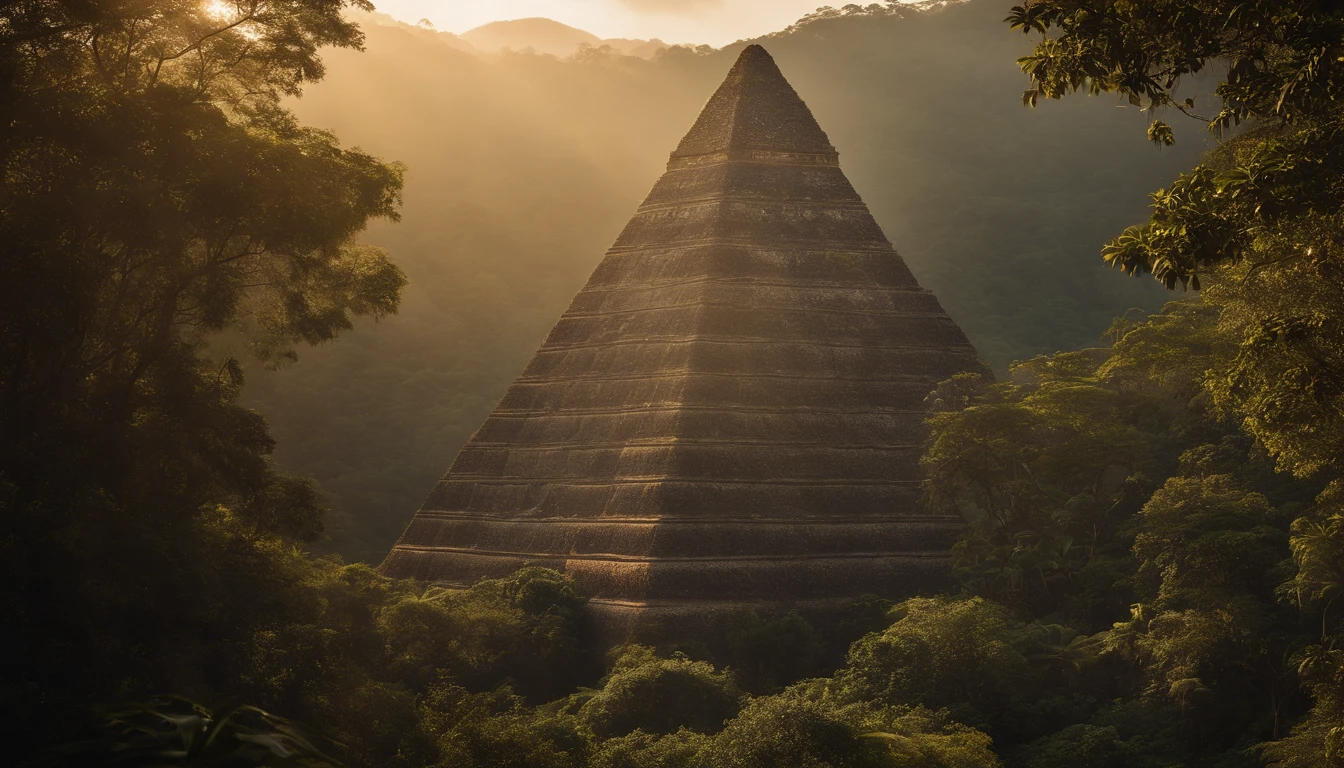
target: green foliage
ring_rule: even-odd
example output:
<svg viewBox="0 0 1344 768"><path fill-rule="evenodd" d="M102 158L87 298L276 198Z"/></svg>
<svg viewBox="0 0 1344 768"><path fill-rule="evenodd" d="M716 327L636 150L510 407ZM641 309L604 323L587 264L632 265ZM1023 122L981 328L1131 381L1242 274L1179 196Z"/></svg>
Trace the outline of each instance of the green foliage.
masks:
<svg viewBox="0 0 1344 768"><path fill-rule="evenodd" d="M899 768L996 768L1000 764L991 749L989 736L941 714L917 707L894 707L868 702L841 705L823 681L795 686L777 695L755 699L700 753L697 765L706 768L779 765L823 767L864 766Z"/></svg>
<svg viewBox="0 0 1344 768"><path fill-rule="evenodd" d="M1148 748L1151 737L1145 734L1126 740L1121 738L1116 727L1080 724L1067 727L1023 748L1022 768L1174 768L1174 764L1151 756Z"/></svg>
<svg viewBox="0 0 1344 768"><path fill-rule="evenodd" d="M956 574L971 590L1044 614L1046 605L1063 605L1076 596L1089 568L1104 567L1119 525L1135 509L1146 477L1159 470L1164 446L1156 414L1163 406L1146 393L1113 386L1099 377L1095 354L1067 353L1020 364L1014 371L1015 384L987 385L965 378L953 382L961 391L942 400L963 405L958 411L949 407L931 418L932 438L924 457L929 501L934 508L968 517L974 533L954 549ZM1087 622L1091 608L1081 605L1068 609Z"/></svg>
<svg viewBox="0 0 1344 768"><path fill-rule="evenodd" d="M763 618L755 613L751 613L730 630L727 639L729 648L728 661L744 687L752 693L766 693L776 691L789 683L815 675L821 671L825 650L825 641L812 625L794 611L785 614Z"/></svg>
<svg viewBox="0 0 1344 768"><path fill-rule="evenodd" d="M1284 739L1263 745L1261 751L1267 765L1277 768L1336 768L1344 763L1344 751L1337 728L1339 710L1329 711L1315 710L1312 716L1293 731L1292 735Z"/></svg>
<svg viewBox="0 0 1344 768"><path fill-rule="evenodd" d="M1344 17L1334 3L1286 3L1275 0L1187 0L1165 3L1041 0L1014 7L1007 21L1015 28L1044 36L1032 54L1018 61L1032 83L1023 100L1033 106L1041 96L1056 99L1073 92L1116 93L1148 111L1171 108L1199 121L1218 135L1246 122L1250 128L1227 143L1207 161L1154 195L1151 222L1128 230L1104 249L1105 260L1132 274L1151 273L1169 288L1179 284L1199 289L1201 275L1223 264L1253 261L1265 267L1281 256L1263 241L1298 231L1302 222L1335 220L1341 207L1338 99L1342 75L1339 43ZM1176 96L1181 80L1208 69L1218 69L1222 78L1216 92L1222 108L1205 117L1196 113L1194 100ZM1325 251L1334 237L1292 239L1289 251L1294 259ZM1171 129L1159 120L1149 130L1149 138L1162 145L1174 142Z"/></svg>
<svg viewBox="0 0 1344 768"><path fill-rule="evenodd" d="M552 570L534 567L523 569L501 579L482 581L463 593L451 596L453 609L461 612L465 639L474 670L461 678L473 685L496 685L498 679L507 674L519 692L533 702L551 700L568 691L576 681L581 670L580 620L585 598L575 590L572 580Z"/></svg>
<svg viewBox="0 0 1344 768"><path fill-rule="evenodd" d="M1291 580L1283 585L1283 591L1299 607L1305 610L1319 610L1321 614L1321 633L1323 638L1330 633L1329 607L1344 589L1344 484L1336 479L1316 498L1316 506L1311 512L1296 519L1292 524L1290 545L1296 572Z"/></svg>
<svg viewBox="0 0 1344 768"><path fill-rule="evenodd" d="M696 768L698 756L710 739L707 735L684 729L667 735L655 736L637 730L627 735L604 741L589 763L590 768Z"/></svg>
<svg viewBox="0 0 1344 768"><path fill-rule="evenodd" d="M1304 640L1292 619L1271 599L1272 587L1283 577L1278 565L1285 549L1283 532L1264 526L1264 499L1229 487L1225 477L1192 480L1173 478L1145 509L1145 516L1179 515L1193 520L1172 532L1162 521L1147 522L1136 546L1141 578L1154 571L1152 602L1134 606L1132 618L1099 637L1109 651L1130 660L1142 670L1149 695L1178 705L1187 721L1212 743L1228 744L1246 736L1266 740L1282 737L1284 714L1294 708L1298 687L1289 659ZM1194 539L1180 538L1196 530Z"/></svg>
<svg viewBox="0 0 1344 768"><path fill-rule="evenodd" d="M865 635L883 630L890 625L893 601L868 593L850 601L842 610L839 617L830 627L831 631L826 639L828 663L826 668L831 669L839 667L853 642Z"/></svg>
<svg viewBox="0 0 1344 768"><path fill-rule="evenodd" d="M290 356L293 343L330 340L357 316L380 317L396 310L404 278L383 252L353 242L370 218L396 218L402 170L359 151L342 149L331 134L301 127L279 105L279 99L322 75L317 46L360 44L358 29L341 18L341 2L239 3L236 20L212 18L201 3L166 1L85 6L35 1L6 5L0 52L0 170L0 399L0 475L15 486L5 536L46 545L45 561L63 560L56 532L72 533L81 516L106 515L93 507L118 505L153 529L178 528L202 507L226 500L259 531L312 539L321 532L313 489L278 476L265 460L273 446L260 417L236 404L244 382L237 362L203 356L202 342L223 331L243 333L255 349L273 358ZM22 562L19 570L41 573L36 562ZM134 553L134 534L118 543Z"/></svg>
<svg viewBox="0 0 1344 768"><path fill-rule="evenodd" d="M1335 634L1322 645L1309 646L1300 654L1298 670L1303 685L1312 697L1312 707L1308 715L1297 724L1286 738L1261 745L1268 764L1279 768L1305 768L1309 766L1336 768L1344 764L1344 735L1338 726L1344 719L1344 657L1339 649L1332 647Z"/></svg>
<svg viewBox="0 0 1344 768"><path fill-rule="evenodd" d="M1282 747L1268 746L1263 754L1288 754L1317 738L1336 711L1327 690L1333 664L1302 626L1316 620L1320 636L1333 637L1326 609L1341 570L1332 519L1336 494L1332 487L1313 501L1321 486L1274 471L1285 466L1252 438L1240 404L1227 397L1227 372L1239 364L1235 328L1213 295L1211 302L1176 302L1141 323L1126 321L1113 327L1113 348L1036 359L1016 369L1013 383L988 386L962 378L940 387L928 454L931 500L971 516L969 537L954 549L959 576L969 590L1007 600L1039 635L1039 649L1021 651L1036 667L1036 700L987 705L976 715L950 710L973 725L984 712L1016 711L1027 727L988 722L989 731L1022 746L1013 752L1024 765L1070 764L1069 760L1162 766L1205 760L1230 765L1254 764L1254 743L1284 738L1311 694L1314 710ZM1002 575L1038 556L1033 541L1073 540L1081 529L1089 534L1075 561L1048 560L1067 588L1039 591L1026 600ZM978 637L977 648L1011 647L1013 631L1002 615L970 621L1000 640L998 646ZM869 678L896 681L919 680L905 669L932 667L922 660ZM1039 624L1061 621L1095 635L1052 634ZM1085 699L1122 701L1125 707L1097 709ZM936 641L910 647L941 647Z"/></svg>
<svg viewBox="0 0 1344 768"><path fill-rule="evenodd" d="M1168 427L1184 432L1194 430L1198 422L1204 420L1207 407L1205 387L1210 370L1224 364L1233 355L1231 342L1218 330L1219 314L1217 308L1204 301L1174 301L1137 323L1126 321L1118 327L1111 354L1099 367L1098 374L1104 381L1124 389L1155 394L1177 402L1165 415L1178 421Z"/></svg>
<svg viewBox="0 0 1344 768"><path fill-rule="evenodd" d="M1257 594L1269 599L1274 587L1265 577L1287 556L1287 536L1283 530L1272 525L1276 516L1265 496L1241 489L1229 475L1213 475L1200 477L1173 477L1152 495L1138 516L1134 552L1139 565L1137 580L1141 597L1165 608L1211 607L1224 605L1236 595Z"/></svg>
<svg viewBox="0 0 1344 768"><path fill-rule="evenodd" d="M654 645L646 652L664 656L680 654L731 669L737 683L747 694L762 695L777 692L797 681L830 673L842 663L845 652L853 641L875 628L884 626L891 601L867 594L838 605L824 615L810 613L806 618L796 610L763 606L720 613L692 634L653 618L640 624L631 640ZM628 655L612 663L629 664L640 645L626 649Z"/></svg>
<svg viewBox="0 0 1344 768"><path fill-rule="evenodd" d="M562 714L551 714L526 708L523 701L505 689L490 693L472 694L457 686L440 685L431 688L421 705L424 718L423 728L437 739L440 758L434 765L444 767L470 766L484 768L580 768L585 765L590 742L574 717Z"/></svg>
<svg viewBox="0 0 1344 768"><path fill-rule="evenodd" d="M893 623L886 630L863 637L852 646L846 665L835 678L848 700L873 701L895 706L921 706L936 710L947 709L957 720L1004 735L1021 729L1033 696L1044 680L1043 670L1033 665L1027 654L1034 650L1034 635L1003 606L981 599L915 598L892 608Z"/></svg>
<svg viewBox="0 0 1344 768"><path fill-rule="evenodd" d="M958 723L943 712L934 713L922 708L892 708L860 704L839 710L845 718L858 726L862 737L884 743L889 751L887 764L899 768L997 768L1000 762L992 750L990 737L974 728Z"/></svg>
<svg viewBox="0 0 1344 768"><path fill-rule="evenodd" d="M1268 505L1307 503L1314 487L1276 475L1264 451L1238 429L1237 419L1220 400L1221 377L1236 355L1216 308L1202 302L1174 302L1144 322L1119 325L1114 347L1040 358L1015 367L1013 383L986 386L967 379L946 383L943 401L961 405L933 414L931 442L925 456L930 501L937 507L967 516L972 534L954 549L958 577L971 591L1000 599L1037 617L1058 613L1081 628L1101 629L1127 610L1135 564L1149 558L1143 551L1131 561L1136 514L1156 488L1174 474L1196 477L1234 473ZM1255 573L1242 581L1258 581L1268 570L1263 559L1282 560L1281 554L1242 564ZM1262 525L1275 526L1280 542L1291 514L1262 515ZM1210 520L1190 521L1199 532Z"/></svg>
<svg viewBox="0 0 1344 768"><path fill-rule="evenodd" d="M1344 449L1344 399L1339 363L1344 329L1337 324L1340 296L1334 259L1342 240L1334 222L1318 218L1310 222L1263 233L1258 240L1269 259L1279 262L1267 267L1244 266L1231 270L1207 291L1207 301L1219 309L1222 332L1234 345L1232 359L1210 379L1210 389L1218 406L1239 419L1246 432L1262 442L1281 468L1302 477L1337 476L1342 468L1339 457Z"/></svg>
<svg viewBox="0 0 1344 768"><path fill-rule="evenodd" d="M636 648L617 660L615 670L606 681L602 689L586 701L578 711L579 718L599 737L625 736L637 731L654 736L671 734L683 729L698 733L715 733L737 713L743 696L731 674L716 671L710 664L677 655L670 659L649 658L649 649Z"/></svg>
<svg viewBox="0 0 1344 768"><path fill-rule="evenodd" d="M199 704L181 699L165 699L131 709L105 713L97 727L98 737L64 748L59 759L77 761L79 765L153 766L192 766L196 768L247 768L251 766L304 766L320 768L339 764L320 750L291 722L252 706L238 706L217 714Z"/></svg>
<svg viewBox="0 0 1344 768"><path fill-rule="evenodd" d="M891 765L889 751L883 741L875 738L864 738L858 730L846 722L829 706L797 696L780 695L753 700L710 744L699 756L702 764L716 768L772 768L783 764L805 768L863 768Z"/></svg>
<svg viewBox="0 0 1344 768"><path fill-rule="evenodd" d="M547 701L565 693L576 679L580 652L579 619L585 599L575 591L572 581L551 570L528 567L502 579L482 581L465 591L451 591L432 588L420 594L406 595L380 612L378 620L396 677L420 689L434 682L444 673L473 691L487 691L506 681L534 702Z"/></svg>
<svg viewBox="0 0 1344 768"><path fill-rule="evenodd" d="M574 718L545 718L508 690L512 680L538 691L557 683L557 672L515 659L536 656L564 666L577 641L568 629L537 633L539 621L576 611L581 601L563 576L534 569L504 580L486 581L445 601L411 583L394 582L361 565L346 566L310 558L277 542L241 537L230 540L228 574L218 593L203 595L232 627L209 626L218 636L206 648L173 648L174 654L160 659L157 679L164 685L185 685L195 668L212 670L211 679L195 682L198 690L245 698L314 726L340 748L331 751L350 766L419 766L469 755L480 760L514 742L530 756L518 760L540 760L524 743L540 734L564 743L557 749L583 755L588 732ZM477 606L504 594L515 597L497 612L483 617ZM169 636L181 645L182 635Z"/></svg>
<svg viewBox="0 0 1344 768"><path fill-rule="evenodd" d="M1297 573L1281 587L1282 594L1319 628L1319 641L1305 647L1295 657L1302 686L1312 695L1312 709L1287 738L1264 745L1263 752L1270 765L1291 768L1320 765L1335 768L1344 764L1344 734L1339 729L1339 723L1344 722L1344 655L1337 646L1344 622L1332 609L1344 583L1344 531L1341 527L1341 488L1337 479L1318 496L1316 507L1293 522L1290 546Z"/></svg>
<svg viewBox="0 0 1344 768"><path fill-rule="evenodd" d="M316 689L342 681L361 691L368 648L343 648L335 609L315 609L317 595L339 591L332 565L309 562L292 547L321 538L325 505L312 482L283 476L269 464L273 443L262 417L240 405L242 366L229 355L206 351L226 336L273 362L292 358L295 344L329 341L360 317L380 318L396 311L405 277L382 251L355 242L370 219L397 219L403 170L361 151L342 148L332 134L301 126L280 103L323 75L320 46L359 47L363 37L342 11L370 7L363 1L293 0L208 4L178 0L94 4L24 0L0 8L0 435L0 558L4 563L5 653L26 663L4 680L4 698L18 705L17 744L67 736L54 712L169 690L215 695L247 679L266 708L296 714L298 700L329 711ZM346 614L369 628L367 606Z"/></svg>

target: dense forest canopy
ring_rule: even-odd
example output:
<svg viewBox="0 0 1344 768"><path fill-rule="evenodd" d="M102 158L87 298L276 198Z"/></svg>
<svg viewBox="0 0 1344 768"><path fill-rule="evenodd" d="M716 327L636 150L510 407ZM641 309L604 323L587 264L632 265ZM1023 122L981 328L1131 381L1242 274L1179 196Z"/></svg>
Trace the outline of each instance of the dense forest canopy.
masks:
<svg viewBox="0 0 1344 768"><path fill-rule="evenodd" d="M968 520L951 556L958 585L952 594L858 599L833 625L815 626L787 607L734 616L693 646L626 645L602 655L586 632L587 599L564 574L534 567L458 590L385 578L366 565L313 556L326 511L314 484L278 470L264 416L240 404L248 361L292 366L250 395L278 417L299 397L334 400L350 422L346 435L374 444L390 381L415 380L455 415L466 392L484 409L581 275L617 224L658 168L617 116L643 99L692 106L724 54L677 50L651 62L590 51L570 62L522 54L481 61L411 27L360 28L344 14L368 4L330 0L19 2L0 4L0 545L5 759L20 765L322 766L1008 768L1312 768L1344 765L1344 494L1337 131L1344 7L1322 0L1036 0L1011 9L978 0L926 14L879 6L822 12L772 41L783 62L836 38L847 44L814 66L845 65L909 110L910 119L836 128L836 144L886 144L898 125L903 165L857 164L861 192L898 168L926 186L891 185L884 220L899 240L928 238L909 260L929 286L979 285L953 314L1023 358L996 380L966 374L941 383L929 398L926 504ZM345 118L370 155L300 121L290 101L344 57L381 34L444 65L398 68L375 56L362 59L367 86L298 103ZM1095 271L1105 257L1130 272L1200 289L1149 313L1123 312L1127 277ZM423 139L424 155L385 152L351 103ZM1145 131L1161 148L1084 167L1101 138ZM1194 144L1165 119L1174 109L1224 133L1202 160L1172 150ZM1016 103L1021 84L979 55L1016 57L1038 111L993 112L999 90ZM797 79L825 121L871 102ZM535 121L566 103L599 117L540 141ZM464 101L397 100L385 85L402 81L434 94L448 75ZM1128 230L1127 192L1171 182L1151 197L1151 221ZM1117 94L1150 113L1138 124L1107 100L1044 102L1076 92ZM1215 72L1217 109L1176 89L1198 71ZM874 52L914 52L901 78L885 77ZM406 315L347 337L357 343L307 349L402 308ZM976 148L939 140L978 115ZM280 439L324 422L311 411L290 413ZM480 204L509 196L535 231ZM679 131L653 110L642 114L651 141ZM1097 346L1087 325L1098 311L1117 314ZM455 367L424 365L433 344L448 344ZM501 82L532 90L495 112ZM1035 37L1035 52L1004 44L1012 27ZM532 173L532 192L496 172L502 167ZM508 236L517 261L482 259ZM401 217L406 227L364 231L371 220ZM291 467L324 455L309 447L290 454ZM487 335L468 322L477 316L508 330ZM966 46L962 59L929 58L947 47ZM467 134L466 104L487 118ZM985 230L1000 250L970 250Z"/></svg>

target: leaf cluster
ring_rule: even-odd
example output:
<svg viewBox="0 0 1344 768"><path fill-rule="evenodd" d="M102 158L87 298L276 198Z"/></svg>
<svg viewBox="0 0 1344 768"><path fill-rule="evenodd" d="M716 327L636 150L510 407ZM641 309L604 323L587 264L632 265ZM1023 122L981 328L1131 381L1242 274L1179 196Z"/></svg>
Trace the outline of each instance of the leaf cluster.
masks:
<svg viewBox="0 0 1344 768"><path fill-rule="evenodd" d="M1158 2L1070 0L1037 0L1014 7L1007 21L1013 28L1043 36L1032 54L1018 61L1032 83L1023 101L1034 106L1041 97L1057 99L1071 93L1115 93L1147 111L1174 109L1202 122L1219 137L1246 123L1251 128L1228 142L1209 160L1154 195L1151 221L1127 230L1104 249L1105 260L1131 274L1151 274L1170 289L1178 285L1199 289L1202 275L1223 264L1256 259L1256 239L1306 216L1337 217L1343 200L1338 182L1341 159L1339 94L1344 86L1344 14L1337 4L1312 0L1177 0ZM1216 92L1222 107L1213 115L1196 114L1194 100L1177 96L1181 81L1210 68L1222 76ZM1149 128L1149 139L1162 146L1174 143L1172 127L1158 119Z"/></svg>

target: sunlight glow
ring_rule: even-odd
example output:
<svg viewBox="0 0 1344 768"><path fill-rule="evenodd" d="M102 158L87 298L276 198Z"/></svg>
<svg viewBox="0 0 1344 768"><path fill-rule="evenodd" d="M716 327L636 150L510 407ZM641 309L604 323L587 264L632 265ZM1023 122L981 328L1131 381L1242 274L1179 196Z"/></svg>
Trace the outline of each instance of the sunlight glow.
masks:
<svg viewBox="0 0 1344 768"><path fill-rule="evenodd" d="M256 2L240 2L240 0L203 0L202 8L207 16L214 21L221 22L226 25L235 25L232 31L249 40L257 40L261 35L254 22L248 16L256 13L257 6Z"/></svg>
<svg viewBox="0 0 1344 768"><path fill-rule="evenodd" d="M779 30L828 2L824 0L375 0L377 10L411 24L427 17L440 30L459 33L492 21L530 17L546 17L584 30L605 38L658 38L670 43L703 43L718 45Z"/></svg>
<svg viewBox="0 0 1344 768"><path fill-rule="evenodd" d="M207 15L215 19L229 21L237 17L238 13L237 6L233 3L226 0L206 0L202 5Z"/></svg>

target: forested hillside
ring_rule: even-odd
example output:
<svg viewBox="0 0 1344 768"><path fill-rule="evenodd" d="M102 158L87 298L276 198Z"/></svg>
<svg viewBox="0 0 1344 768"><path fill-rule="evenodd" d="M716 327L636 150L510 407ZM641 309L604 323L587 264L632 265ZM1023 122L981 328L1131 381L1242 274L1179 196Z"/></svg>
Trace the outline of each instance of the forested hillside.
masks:
<svg viewBox="0 0 1344 768"><path fill-rule="evenodd" d="M922 17L905 9L824 13L768 41L845 153L847 167L915 268L998 364L1000 379L961 373L930 393L921 456L927 512L962 516L945 595L864 594L812 624L806 604L755 603L676 646L650 621L613 649L595 638L593 609L570 575L534 566L453 590L315 554L329 523L318 487L285 466L318 477L343 512L334 544L375 557L433 475L516 370L654 177L661 160L732 52L674 51L650 62L591 52L576 62L525 55L478 59L423 28L357 26L344 13L370 10L363 0L18 1L0 4L0 575L0 760L24 768L281 768L1342 768L1344 759L1344 277L1344 7L1305 0L1035 1L1012 8L974 1ZM1219 98L1187 101L1191 76L1212 70ZM1086 93L1105 93L1147 109L1141 116ZM1178 297L1142 318L1121 310ZM342 90L316 88L330 63ZM1149 278L1193 292L1156 294Z"/></svg>
<svg viewBox="0 0 1344 768"><path fill-rule="evenodd" d="M434 481L524 365L662 170L667 157L745 43L714 51L668 50L652 61L595 52L569 60L523 54L479 58L454 48L454 37L408 26L367 23L367 51L331 53L328 77L294 104L302 120L333 130L353 145L409 164L402 222L373 228L369 239L394 251L410 280L399 316L309 352L299 368L251 374L247 399L272 422L284 467L318 481L336 509L330 547L350 557L379 561ZM1133 139L1146 117L1111 97L1051 103L1036 111L1021 108L1022 77L1013 62L1030 44L1001 24L1005 8L992 0L976 0L927 13L910 10L820 14L761 41L771 52L840 151L843 168L924 286L934 291L980 351L1001 373L1012 360L1096 343L1113 318L1134 307L1156 308L1164 298L1153 284L1120 280L1093 256L1105 238L1142 218L1148 194L1194 162L1203 145L1196 140L1160 150Z"/></svg>

